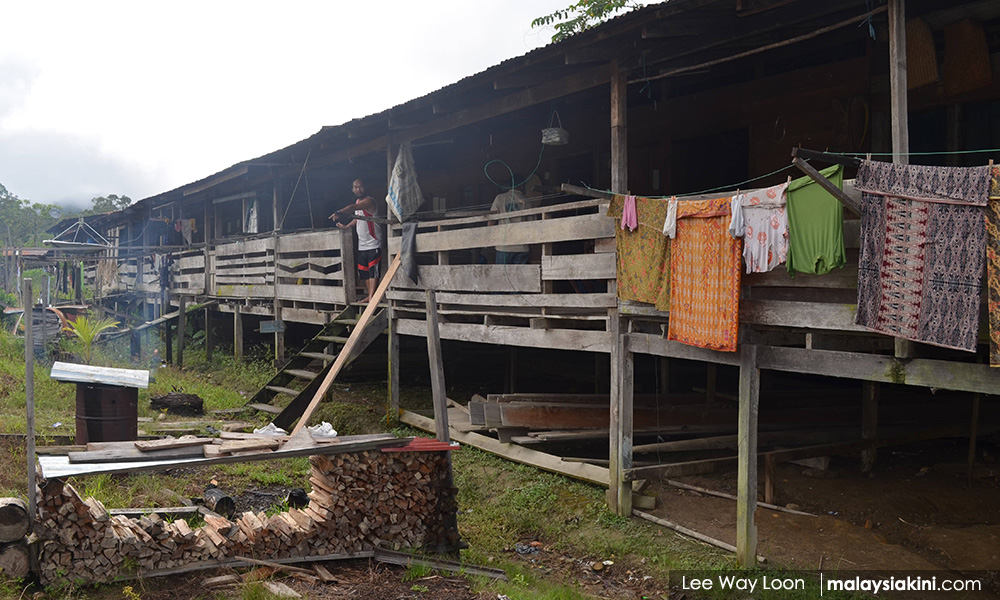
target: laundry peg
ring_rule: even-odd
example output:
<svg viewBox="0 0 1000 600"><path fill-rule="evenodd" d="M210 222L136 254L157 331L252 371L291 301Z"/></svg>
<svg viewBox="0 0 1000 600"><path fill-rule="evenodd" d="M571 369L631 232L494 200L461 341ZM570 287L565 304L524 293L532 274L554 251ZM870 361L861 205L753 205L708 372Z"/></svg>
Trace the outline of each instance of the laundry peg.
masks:
<svg viewBox="0 0 1000 600"><path fill-rule="evenodd" d="M866 160L870 162L871 160L871 153L867 153L866 156Z"/></svg>

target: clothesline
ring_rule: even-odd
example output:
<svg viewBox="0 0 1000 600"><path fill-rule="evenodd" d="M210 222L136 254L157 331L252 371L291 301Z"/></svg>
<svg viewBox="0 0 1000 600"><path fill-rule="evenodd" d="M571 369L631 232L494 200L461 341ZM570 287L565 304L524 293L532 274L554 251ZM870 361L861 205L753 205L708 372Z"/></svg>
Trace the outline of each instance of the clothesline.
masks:
<svg viewBox="0 0 1000 600"><path fill-rule="evenodd" d="M755 182L780 173L784 171L796 167L793 165L788 165L766 174L762 175L737 183L725 185L696 192L692 192L684 194L679 194L660 196L643 195L642 197L650 199L659 199L668 200L672 198L683 199L715 192L721 192L729 190L734 190L734 194L739 191L743 185ZM593 191L611 195L616 193L609 190L604 190L592 187L583 182L581 182L586 189Z"/></svg>

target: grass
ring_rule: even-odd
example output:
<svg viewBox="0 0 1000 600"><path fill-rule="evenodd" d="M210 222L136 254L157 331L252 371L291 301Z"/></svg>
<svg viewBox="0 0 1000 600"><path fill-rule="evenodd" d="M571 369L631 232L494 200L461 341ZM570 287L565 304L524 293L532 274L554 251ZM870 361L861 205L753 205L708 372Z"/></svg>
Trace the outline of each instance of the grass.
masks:
<svg viewBox="0 0 1000 600"><path fill-rule="evenodd" d="M454 481L458 490L459 530L470 548L462 553L463 561L503 569L509 574L510 582L475 579L475 590L493 596L502 594L512 599L574 600L593 597L568 574L521 559L510 550L517 542L541 541L549 559L563 555L586 561L613 560L615 573L630 570L651 576L665 589L671 571L735 569L734 557L645 522L619 517L606 510L603 489L508 461L466 446L453 454ZM185 496L199 496L210 479L216 478L231 496L255 487L308 487L309 462L306 458L210 466L202 469L128 475L96 475L72 481L82 495L98 498L109 508L176 505L176 498L166 488ZM186 352L186 368L159 368L156 382L140 393L140 414L150 414L147 398L177 389L203 397L206 410L240 407L273 373L267 364L238 362L220 352L210 364L199 351ZM385 382L363 383L336 383L331 401L321 404L312 421L329 421L342 435L383 431ZM0 433L24 432L23 343L0 331ZM59 434L72 433L75 409L74 386L50 381L46 364L36 364L36 420L40 430L49 431L53 422L63 422ZM0 465L0 494L24 497L24 448L14 443ZM52 600L121 600L124 585L48 590ZM118 341L95 348L97 364L128 367L127 342ZM404 406L412 408L430 407L428 390L404 389ZM259 583L241 587L242 600L270 600L274 596ZM414 583L430 571L412 566L403 577ZM759 595L773 600L814 597L814 595ZM17 597L20 592L0 588L0 597ZM400 436L420 433L404 427L392 431ZM224 596L205 593L203 600Z"/></svg>

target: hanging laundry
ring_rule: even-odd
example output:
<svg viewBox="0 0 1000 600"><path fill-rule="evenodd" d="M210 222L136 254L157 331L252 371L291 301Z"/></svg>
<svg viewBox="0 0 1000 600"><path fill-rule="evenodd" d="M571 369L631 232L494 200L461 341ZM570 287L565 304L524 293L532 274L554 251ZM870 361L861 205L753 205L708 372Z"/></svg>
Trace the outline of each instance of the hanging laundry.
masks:
<svg viewBox="0 0 1000 600"><path fill-rule="evenodd" d="M622 211L621 224L621 229L623 230L627 227L630 231L634 231L638 226L636 202L636 196L629 195L624 197L624 203Z"/></svg>
<svg viewBox="0 0 1000 600"><path fill-rule="evenodd" d="M778 185L735 196L732 202L732 218L729 230L732 237L744 237L743 256L747 274L768 272L785 261L788 253L788 221L786 209L786 191L788 183Z"/></svg>
<svg viewBox="0 0 1000 600"><path fill-rule="evenodd" d="M670 264L670 312L668 330L668 339L694 346L725 351L735 351L737 346L740 273L741 242L729 234L728 227L731 217L731 197L709 200L679 202L677 210L677 235L671 245Z"/></svg>
<svg viewBox="0 0 1000 600"><path fill-rule="evenodd" d="M987 241L987 263L988 309L990 344L990 367L1000 366L1000 166L990 166L989 198L986 213Z"/></svg>
<svg viewBox="0 0 1000 600"><path fill-rule="evenodd" d="M904 165L862 160L855 187L863 191L859 267L857 324L884 334L954 349L975 351L978 331L980 296L986 246L986 226L983 212L988 198L990 172L988 167L963 168Z"/></svg>
<svg viewBox="0 0 1000 600"><path fill-rule="evenodd" d="M797 272L819 274L825 274L844 265L846 260L843 236L843 209L839 201L808 176L789 182L787 189L787 215L789 235L786 267L790 274ZM837 165L819 172L841 189L843 180L843 166Z"/></svg>
<svg viewBox="0 0 1000 600"><path fill-rule="evenodd" d="M658 310L668 311L670 307L670 278L669 274L670 254L670 241L660 233L668 203L656 199L636 198L637 230L630 232L616 226L617 271L617 295L619 299L653 304ZM625 196L614 196L606 215L618 219L622 218Z"/></svg>
<svg viewBox="0 0 1000 600"><path fill-rule="evenodd" d="M676 197L669 199L667 206L667 211L662 230L663 235L673 239L676 237L676 231L677 209L678 201Z"/></svg>

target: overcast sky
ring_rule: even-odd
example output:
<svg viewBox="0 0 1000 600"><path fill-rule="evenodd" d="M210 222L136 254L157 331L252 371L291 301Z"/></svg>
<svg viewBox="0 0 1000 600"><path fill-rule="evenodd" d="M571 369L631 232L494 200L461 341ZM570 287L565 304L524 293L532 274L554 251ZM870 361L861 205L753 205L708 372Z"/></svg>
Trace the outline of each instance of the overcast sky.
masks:
<svg viewBox="0 0 1000 600"><path fill-rule="evenodd" d="M569 5L573 0L402 0L278 2L243 1L95 2L2 2L0 14L0 183L16 196L38 202L83 206L94 196L119 194L138 200L210 175L231 165L304 139L324 127L381 111L550 42L552 30L531 30L531 19Z"/></svg>

